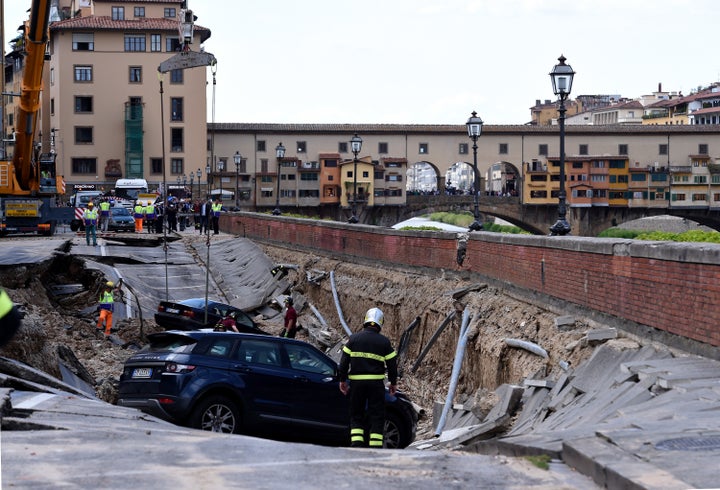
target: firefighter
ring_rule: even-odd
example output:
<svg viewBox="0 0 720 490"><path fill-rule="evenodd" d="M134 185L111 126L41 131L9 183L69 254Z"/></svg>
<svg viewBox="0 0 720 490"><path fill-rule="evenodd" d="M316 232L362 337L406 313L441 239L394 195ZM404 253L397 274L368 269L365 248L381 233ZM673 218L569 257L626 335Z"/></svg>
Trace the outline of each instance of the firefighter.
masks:
<svg viewBox="0 0 720 490"><path fill-rule="evenodd" d="M0 347L9 342L21 325L21 316L17 308L13 303L9 296L4 290L0 289Z"/></svg>
<svg viewBox="0 0 720 490"><path fill-rule="evenodd" d="M366 313L361 331L353 334L343 348L339 368L339 389L345 395L350 394L350 407L351 423L350 427L351 447L365 447L365 424L366 416L369 421L368 445L372 448L379 448L383 446L383 439L385 419L385 368L387 368L390 383L389 390L390 395L395 395L398 375L397 366L397 355L388 338L380 333L384 322L384 313L378 308L371 308ZM350 379L351 385L347 384Z"/></svg>
<svg viewBox="0 0 720 490"><path fill-rule="evenodd" d="M104 332L106 337L110 335L112 327L112 315L114 308L114 296L115 286L112 281L107 281L100 296L98 308L100 313L97 324L97 330L103 330L103 324L104 326Z"/></svg>
<svg viewBox="0 0 720 490"><path fill-rule="evenodd" d="M87 204L87 207L83 213L83 217L85 229L86 241L87 245L90 246L90 240L92 237L93 246L97 246L97 240L96 229L98 217L98 212L94 208L94 204L92 201Z"/></svg>

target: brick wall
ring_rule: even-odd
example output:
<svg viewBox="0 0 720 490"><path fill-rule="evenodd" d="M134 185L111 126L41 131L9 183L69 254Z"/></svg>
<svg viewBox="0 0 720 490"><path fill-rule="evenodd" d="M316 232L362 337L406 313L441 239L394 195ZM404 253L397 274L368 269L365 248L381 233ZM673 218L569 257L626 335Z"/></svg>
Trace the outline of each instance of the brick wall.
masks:
<svg viewBox="0 0 720 490"><path fill-rule="evenodd" d="M720 346L720 244L647 242L635 240L495 234L483 232L472 233L467 241L465 258L461 266L457 261L458 235L449 232L403 231L371 226L247 213L221 216L221 230L262 242L273 243L380 265L406 266L472 273L624 320L714 347Z"/></svg>

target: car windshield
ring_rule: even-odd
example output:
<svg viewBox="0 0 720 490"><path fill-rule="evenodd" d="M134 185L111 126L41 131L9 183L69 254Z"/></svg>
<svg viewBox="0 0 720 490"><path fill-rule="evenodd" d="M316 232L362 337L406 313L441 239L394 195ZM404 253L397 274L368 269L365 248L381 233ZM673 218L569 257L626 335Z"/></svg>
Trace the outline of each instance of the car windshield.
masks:
<svg viewBox="0 0 720 490"><path fill-rule="evenodd" d="M115 216L130 216L130 213L128 209L124 207L114 207L116 208L112 208L112 215Z"/></svg>

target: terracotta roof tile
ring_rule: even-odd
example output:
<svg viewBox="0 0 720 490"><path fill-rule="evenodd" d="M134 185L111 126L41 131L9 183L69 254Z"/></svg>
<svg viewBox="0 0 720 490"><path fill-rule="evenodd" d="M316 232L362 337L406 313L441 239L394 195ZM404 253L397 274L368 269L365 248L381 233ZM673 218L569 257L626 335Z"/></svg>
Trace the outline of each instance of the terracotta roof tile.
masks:
<svg viewBox="0 0 720 490"><path fill-rule="evenodd" d="M114 20L108 16L89 16L87 17L76 17L55 22L50 25L50 31L73 30L100 30L131 31L178 31L178 21L175 19L161 18L146 18L119 20ZM195 31L201 35L201 43L208 39L212 32L207 28L201 26L195 25Z"/></svg>

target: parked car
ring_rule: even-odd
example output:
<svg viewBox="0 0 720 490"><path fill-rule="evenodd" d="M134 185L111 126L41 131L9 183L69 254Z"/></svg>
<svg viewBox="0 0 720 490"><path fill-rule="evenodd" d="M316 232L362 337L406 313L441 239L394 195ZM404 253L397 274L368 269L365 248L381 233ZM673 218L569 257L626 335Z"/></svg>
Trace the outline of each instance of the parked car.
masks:
<svg viewBox="0 0 720 490"><path fill-rule="evenodd" d="M204 328L213 328L219 321L233 313L235 317L236 326L240 332L265 334L248 314L238 308L210 299L207 304L207 321L205 321L205 298L192 298L180 301L161 301L154 316L155 320L158 325L167 329L194 330Z"/></svg>
<svg viewBox="0 0 720 490"><path fill-rule="evenodd" d="M286 440L341 445L349 445L349 397L343 395L338 388L337 363L312 345L295 339L229 332L217 332L207 329L199 331L169 331L149 334L149 343L127 360L120 378L118 405L137 408L147 413L180 425L216 432L249 434ZM401 393L392 396L386 393L386 419L384 445L391 448L404 448L414 440L418 415L412 403Z"/></svg>
<svg viewBox="0 0 720 490"><path fill-rule="evenodd" d="M134 232L135 228L135 222L133 217L128 209L122 206L115 206L110 209L110 217L108 223L108 231L124 232L126 231L130 232Z"/></svg>

